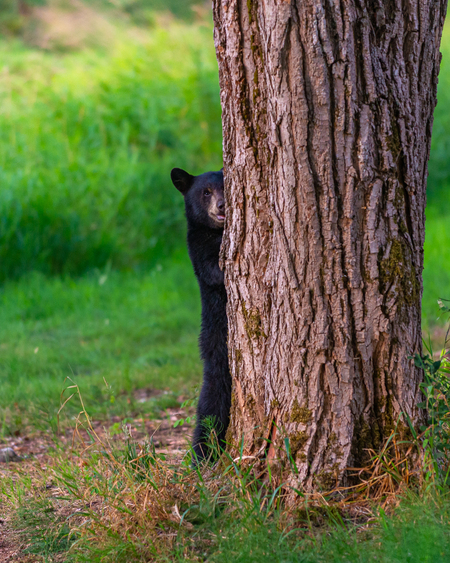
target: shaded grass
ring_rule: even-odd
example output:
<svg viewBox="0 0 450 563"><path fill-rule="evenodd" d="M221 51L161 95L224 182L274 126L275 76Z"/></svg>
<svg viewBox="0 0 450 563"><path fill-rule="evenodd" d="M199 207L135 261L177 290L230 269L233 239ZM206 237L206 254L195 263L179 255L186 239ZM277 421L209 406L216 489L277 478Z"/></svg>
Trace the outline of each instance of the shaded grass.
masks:
<svg viewBox="0 0 450 563"><path fill-rule="evenodd" d="M131 273L99 272L77 280L52 278L48 279L37 273L24 277L20 282L8 283L0 292L0 408L3 412L3 433L18 431L20 426L33 419L36 424L55 424L61 390L69 384L65 379L69 377L80 385L96 416L119 413L124 415L150 406L136 404L132 393L143 386L169 391L157 400L168 406L175 406L177 394L199 381L201 370L196 342L199 329L199 305L197 284L185 253L168 263L160 264L148 273L137 276Z"/></svg>

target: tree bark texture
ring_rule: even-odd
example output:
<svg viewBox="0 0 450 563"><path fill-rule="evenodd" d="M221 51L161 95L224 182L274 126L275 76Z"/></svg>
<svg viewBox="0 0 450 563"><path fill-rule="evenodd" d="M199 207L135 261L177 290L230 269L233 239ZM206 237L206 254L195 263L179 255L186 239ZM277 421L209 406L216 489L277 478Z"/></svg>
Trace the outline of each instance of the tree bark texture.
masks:
<svg viewBox="0 0 450 563"><path fill-rule="evenodd" d="M215 43L219 67L223 116L224 161L227 214L222 253L228 298L230 368L233 380L231 422L227 437L232 451L238 452L244 439L244 454L289 469L288 449L299 473L291 472L291 483L309 490L346 483L346 467L362 463L367 448L377 449L393 429L401 412L406 412L415 424L422 418L419 410L421 373L408 357L421 350L421 302L427 168L440 60L439 48L447 1L443 0L214 0Z"/></svg>

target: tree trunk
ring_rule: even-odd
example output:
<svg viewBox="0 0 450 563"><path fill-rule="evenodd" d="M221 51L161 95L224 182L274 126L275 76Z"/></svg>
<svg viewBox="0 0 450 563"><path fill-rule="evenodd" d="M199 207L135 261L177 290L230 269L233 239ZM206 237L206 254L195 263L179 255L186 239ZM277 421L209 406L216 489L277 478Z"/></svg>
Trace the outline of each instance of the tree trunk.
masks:
<svg viewBox="0 0 450 563"><path fill-rule="evenodd" d="M245 454L288 469L287 448L299 473L291 472L290 482L309 490L346 483L346 467L363 463L366 448L377 449L391 432L403 411L417 424L423 417L418 409L422 376L409 357L421 350L421 303L427 168L440 60L439 46L446 9L446 0L214 0L215 42L219 66L223 120L225 180L227 216L222 252L228 298L230 368L233 380L231 421L227 437L231 451L238 455L243 438ZM407 428L403 420L398 427L406 434Z"/></svg>

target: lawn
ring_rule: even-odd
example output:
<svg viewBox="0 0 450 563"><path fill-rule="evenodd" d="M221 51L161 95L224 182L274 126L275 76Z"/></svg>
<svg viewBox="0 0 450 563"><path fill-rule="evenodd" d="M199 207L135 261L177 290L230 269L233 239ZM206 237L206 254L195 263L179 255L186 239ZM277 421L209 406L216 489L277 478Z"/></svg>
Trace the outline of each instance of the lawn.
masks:
<svg viewBox="0 0 450 563"><path fill-rule="evenodd" d="M7 283L0 295L0 362L1 384L0 406L3 421L0 427L3 435L24 431L26 425L31 423L41 428L56 427L61 391L73 381L79 385L93 416L97 417L119 413L124 416L140 411L148 415L158 413L157 409L176 405L180 394L187 394L200 382L201 369L197 347L197 336L199 329L199 307L196 282L185 256L174 256L170 262L158 264L146 274L140 274L99 271L75 280L68 278L48 279L36 272L23 277L20 281ZM139 388L161 389L167 392L149 403L137 403L133 397ZM64 415L72 415L80 406L67 404Z"/></svg>

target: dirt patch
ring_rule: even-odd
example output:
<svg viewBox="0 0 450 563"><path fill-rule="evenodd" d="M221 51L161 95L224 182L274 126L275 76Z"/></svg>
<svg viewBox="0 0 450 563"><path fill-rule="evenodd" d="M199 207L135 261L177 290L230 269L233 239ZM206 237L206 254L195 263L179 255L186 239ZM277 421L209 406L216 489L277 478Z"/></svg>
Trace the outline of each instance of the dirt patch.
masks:
<svg viewBox="0 0 450 563"><path fill-rule="evenodd" d="M18 553L17 544L17 538L14 542L13 535L13 531L9 529L7 525L6 520L0 518L0 562L3 563L12 561L17 560Z"/></svg>
<svg viewBox="0 0 450 563"><path fill-rule="evenodd" d="M24 553L24 551L27 547L20 537L19 533L10 527L6 519L0 519L0 563L36 563L41 561L41 558L37 559L36 555Z"/></svg>
<svg viewBox="0 0 450 563"><path fill-rule="evenodd" d="M176 454L185 452L188 448L192 432L192 425L185 423L174 428L174 423L185 416L186 412L179 409L166 409L166 417L157 419L144 419L140 417L133 419L126 418L126 423L122 424L123 418L116 416L104 421L91 421L91 425L97 435L102 439L107 437L109 441L118 444L126 439L125 433L129 433L133 441L141 443L150 438L158 452ZM16 464L25 462L30 459L39 460L44 460L50 448L55 448L58 443L67 446L75 445L81 442L88 443L90 439L84 424L76 428L69 429L59 436L53 436L47 433L38 432L30 433L24 436L4 438L1 448L11 448L22 460L13 462ZM2 463L0 467L0 472L14 467L13 465Z"/></svg>
<svg viewBox="0 0 450 563"><path fill-rule="evenodd" d="M157 453L163 453L167 456L180 459L187 451L192 433L192 426L187 423L173 427L176 421L186 416L186 412L175 408L165 410L165 417L157 419L127 418L124 425L120 417L113 417L105 421L90 421L91 427L88 433L86 424L69 429L60 435L54 436L41 432L31 432L25 436L11 437L3 441L0 448L11 447L20 458L17 462L0 463L0 480L17 478L18 473L33 476L37 469L45 472L51 464L51 453L57 448L67 450L67 456L84 450L103 442L119 448L128 440L141 445L149 441L153 443ZM44 560L40 556L26 553L27 545L23 540L20 531L13 529L11 517L6 507L5 499L0 498L0 563L36 563ZM142 400L156 395L155 390L141 391ZM50 495L54 485L50 476L45 488ZM64 561L64 554L57 554L53 561ZM91 439L93 431L96 436L95 442ZM68 507L69 512L73 509Z"/></svg>
<svg viewBox="0 0 450 563"><path fill-rule="evenodd" d="M34 25L30 25L25 37L29 43L42 49L51 50L76 50L87 46L94 47L107 47L114 43L114 39L116 32L116 27L110 22L106 16L96 10L91 8L85 3L78 0L68 0L64 7L59 7L55 5L39 6L34 7L31 12L31 18Z"/></svg>

